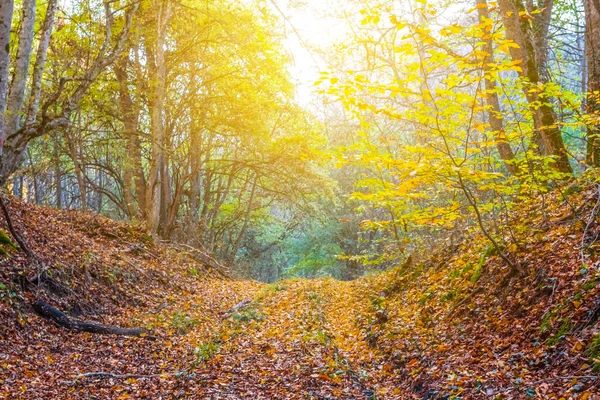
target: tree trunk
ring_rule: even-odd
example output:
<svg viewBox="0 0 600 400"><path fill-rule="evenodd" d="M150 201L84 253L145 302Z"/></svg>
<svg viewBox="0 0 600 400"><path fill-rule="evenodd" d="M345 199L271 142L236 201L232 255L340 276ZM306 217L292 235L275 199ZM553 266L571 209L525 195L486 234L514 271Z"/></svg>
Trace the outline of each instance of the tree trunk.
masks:
<svg viewBox="0 0 600 400"><path fill-rule="evenodd" d="M173 197L171 187L175 182L172 183L171 175L169 166L170 160L170 155L168 149L172 148L170 138L173 131L169 130L164 133L164 139L162 147L162 161L160 174L161 180L161 208L159 222L160 220L161 233L163 237L168 238L170 233L170 209L175 210L172 206L177 207L177 205L173 204ZM176 214L172 216L175 218Z"/></svg>
<svg viewBox="0 0 600 400"><path fill-rule="evenodd" d="M0 157L2 154L4 141L6 137L5 122L5 116L8 87L8 74L10 59L10 34L12 22L14 0L2 0L0 3Z"/></svg>
<svg viewBox="0 0 600 400"><path fill-rule="evenodd" d="M73 137L72 133L68 129L65 133L65 137L69 150L69 154L73 162L79 192L80 204L80 208L84 210L88 209L87 190L84 167L83 166L83 155L81 149L80 141ZM81 122L79 122L78 129L81 129ZM77 137L81 138L81 133L79 133ZM79 114L79 121L81 121L81 117Z"/></svg>
<svg viewBox="0 0 600 400"><path fill-rule="evenodd" d="M123 194L127 209L130 217L141 217L143 213L145 194L145 182L141 159L141 145L138 132L139 109L134 103L128 88L128 77L127 73L128 57L123 55L117 62L114 67L115 74L119 83L119 100L123 116L123 122L124 134L126 141L126 152L127 158L123 166L124 172L124 190ZM137 207L136 204L136 195L137 197Z"/></svg>
<svg viewBox="0 0 600 400"><path fill-rule="evenodd" d="M199 128L193 125L190 137L190 154L189 159L190 177L190 218L193 224L197 223L199 218L201 189L202 182L201 169L202 162L201 145L201 137Z"/></svg>
<svg viewBox="0 0 600 400"><path fill-rule="evenodd" d="M161 198L162 188L161 179L166 179L161 174L165 170L164 165L165 161L164 150L165 136L163 116L164 109L166 78L165 53L165 45L168 22L170 17L170 4L168 0L155 0L155 7L157 11L156 20L156 42L154 46L154 56L149 63L151 82L151 125L152 147L152 161L148 180L147 199L147 222L149 231L154 235L158 235L161 213Z"/></svg>
<svg viewBox="0 0 600 400"><path fill-rule="evenodd" d="M537 88L539 84L548 83L547 64L547 26L550 22L552 0L545 0L545 8L532 23L530 14L523 4L522 0L498 0L500 11L506 30L506 37L515 42L519 47L510 49L512 60L517 61L523 61L520 65L523 71L519 73L524 82L524 93L533 116L534 128L534 138L541 154L555 156L556 160L553 164L558 171L566 173L573 173L571 168L560 130L557 125L556 115L547 98L540 99L539 92L530 90Z"/></svg>
<svg viewBox="0 0 600 400"><path fill-rule="evenodd" d="M586 19L585 42L587 61L587 97L586 104L587 112L591 118L591 122L587 125L587 164L596 167L600 166L600 140L598 135L600 134L600 0L585 0L585 15Z"/></svg>
<svg viewBox="0 0 600 400"><path fill-rule="evenodd" d="M506 137L500 104L498 96L496 92L496 84L493 79L485 78L486 99L488 110L488 117L493 132L494 138L498 152L508 171L513 175L517 175L519 171L518 167L515 163L515 156ZM492 38L484 35L483 44L483 51L487 54L482 63L486 77L490 68L489 65L494 63ZM480 21L483 22L489 18L489 14L487 0L476 0Z"/></svg>
<svg viewBox="0 0 600 400"><path fill-rule="evenodd" d="M60 154L58 144L58 138L56 134L54 136L53 159L54 157L54 175L56 195L56 208L61 209L62 207L62 186L61 181L62 176L60 162Z"/></svg>
<svg viewBox="0 0 600 400"><path fill-rule="evenodd" d="M14 72L8 98L6 114L6 124L5 129L7 136L13 133L19 129L21 125L22 110L25 94L25 90L30 62L34 32L34 27L36 12L36 0L24 0L22 8L22 14L21 27L18 40L18 47L14 67Z"/></svg>
<svg viewBox="0 0 600 400"><path fill-rule="evenodd" d="M24 180L23 176L19 176L13 179L13 195L18 198L22 200L23 194L23 188Z"/></svg>
<svg viewBox="0 0 600 400"><path fill-rule="evenodd" d="M31 91L29 103L26 120L26 125L29 126L35 123L39 106L41 96L42 78L49 46L54 23L54 18L58 0L49 0L46 11L46 14L40 37L32 76Z"/></svg>

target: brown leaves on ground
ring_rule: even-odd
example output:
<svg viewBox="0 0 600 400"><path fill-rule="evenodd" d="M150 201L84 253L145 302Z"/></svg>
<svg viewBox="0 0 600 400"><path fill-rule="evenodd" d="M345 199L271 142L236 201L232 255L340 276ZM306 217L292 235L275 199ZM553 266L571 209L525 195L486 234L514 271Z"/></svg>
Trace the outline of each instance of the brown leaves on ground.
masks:
<svg viewBox="0 0 600 400"><path fill-rule="evenodd" d="M49 268L52 277L68 286L72 292L58 294L44 286L24 291L20 283L34 274L20 254L3 263L0 309L0 395L10 399L66 398L331 399L490 398L597 398L599 361L600 272L593 241L599 227L594 223L590 230L590 257L583 266L579 254L583 224L565 219L569 207L558 200L545 220L526 220L529 234L512 251L527 268L527 276L512 279L508 287L498 286L509 271L480 239L437 256L418 266L403 267L347 283L328 279L310 281L297 279L266 285L255 282L220 279L187 256L162 245L153 245L144 234L132 227L82 213L34 208L15 203L11 209L25 236ZM36 293L81 318L121 326L138 326L152 330L158 340L70 333L34 315L26 304ZM586 192L570 202L585 201Z"/></svg>

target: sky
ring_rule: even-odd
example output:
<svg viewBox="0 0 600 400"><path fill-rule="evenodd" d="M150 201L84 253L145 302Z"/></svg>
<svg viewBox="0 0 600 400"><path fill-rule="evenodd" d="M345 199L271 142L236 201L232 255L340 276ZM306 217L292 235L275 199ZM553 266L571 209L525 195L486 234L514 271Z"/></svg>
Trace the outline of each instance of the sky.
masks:
<svg viewBox="0 0 600 400"><path fill-rule="evenodd" d="M271 0L270 4L274 11L280 18L282 13L286 16L285 29L287 39L282 42L293 58L290 69L296 88L297 101L300 105L307 106L313 99L314 83L319 77L319 72L327 69L327 63L317 50L308 50L314 48L327 48L337 41L342 39L346 34L345 26L342 21L331 16L333 2L324 0L304 0L302 5L290 5L291 0Z"/></svg>

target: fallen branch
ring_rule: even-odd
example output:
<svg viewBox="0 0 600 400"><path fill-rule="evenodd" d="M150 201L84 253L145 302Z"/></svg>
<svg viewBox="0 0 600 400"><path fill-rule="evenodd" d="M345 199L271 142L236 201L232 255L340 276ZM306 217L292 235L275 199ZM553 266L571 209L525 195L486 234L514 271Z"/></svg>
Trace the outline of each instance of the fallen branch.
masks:
<svg viewBox="0 0 600 400"><path fill-rule="evenodd" d="M78 298L80 298L75 291L66 285L48 275L45 270L40 273L29 279L25 282L29 285L39 287L45 285L50 292L55 295L62 297L68 295Z"/></svg>
<svg viewBox="0 0 600 400"><path fill-rule="evenodd" d="M229 318L231 316L235 313L244 308L250 304L251 304L251 300L247 299L245 299L235 305L229 309L221 313L223 319Z"/></svg>
<svg viewBox="0 0 600 400"><path fill-rule="evenodd" d="M156 314L158 313L169 306L169 303L167 302L163 302L158 308L154 310L149 310L148 313L152 314Z"/></svg>
<svg viewBox="0 0 600 400"><path fill-rule="evenodd" d="M85 378L101 377L121 379L133 379L156 378L167 375L165 374L122 374L100 371L95 372L83 373L76 376L74 380L65 380L60 383L67 384L73 384L79 381L80 379Z"/></svg>
<svg viewBox="0 0 600 400"><path fill-rule="evenodd" d="M160 377L162 374L119 374L108 372L99 371L95 372L84 373L77 375L75 379L78 379L90 377L109 377L122 379L135 378L153 378Z"/></svg>
<svg viewBox="0 0 600 400"><path fill-rule="evenodd" d="M142 337L154 340L155 337L147 335L145 330L137 328L123 328L105 325L99 323L82 321L68 317L67 315L49 304L41 300L37 300L33 305L34 310L40 315L53 321L60 326L72 331L81 332L85 332L101 334L108 334L129 336Z"/></svg>
<svg viewBox="0 0 600 400"><path fill-rule="evenodd" d="M557 380L565 380L584 379L588 379L595 380L599 378L597 375L575 375L573 376L561 376L551 377L533 382L530 384L536 385L541 383L546 382Z"/></svg>

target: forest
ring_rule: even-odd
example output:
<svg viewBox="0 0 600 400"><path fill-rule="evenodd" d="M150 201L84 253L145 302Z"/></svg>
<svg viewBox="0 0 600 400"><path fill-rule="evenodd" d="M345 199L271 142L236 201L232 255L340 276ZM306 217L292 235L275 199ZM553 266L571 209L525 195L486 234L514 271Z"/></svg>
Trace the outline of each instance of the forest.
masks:
<svg viewBox="0 0 600 400"><path fill-rule="evenodd" d="M0 399L181 399L600 399L600 52L600 1L593 0L0 0Z"/></svg>

